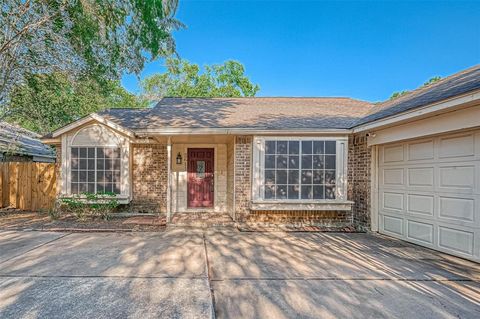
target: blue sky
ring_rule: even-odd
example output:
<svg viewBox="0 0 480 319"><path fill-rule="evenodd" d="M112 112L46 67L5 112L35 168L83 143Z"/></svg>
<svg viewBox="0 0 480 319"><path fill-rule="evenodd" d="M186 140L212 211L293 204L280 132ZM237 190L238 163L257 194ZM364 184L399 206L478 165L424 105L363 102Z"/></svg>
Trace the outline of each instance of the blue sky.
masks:
<svg viewBox="0 0 480 319"><path fill-rule="evenodd" d="M480 63L480 1L422 1L382 1L328 1L180 1L177 18L187 25L187 29L176 32L177 50L181 57L201 65L222 62L231 58L242 62L250 79L261 86L258 96L346 96L371 101L380 101L388 98L393 91L415 88L434 75L445 76L476 64ZM163 71L163 60L148 63L140 78ZM138 78L133 75L125 75L122 80L123 85L132 92L138 92Z"/></svg>

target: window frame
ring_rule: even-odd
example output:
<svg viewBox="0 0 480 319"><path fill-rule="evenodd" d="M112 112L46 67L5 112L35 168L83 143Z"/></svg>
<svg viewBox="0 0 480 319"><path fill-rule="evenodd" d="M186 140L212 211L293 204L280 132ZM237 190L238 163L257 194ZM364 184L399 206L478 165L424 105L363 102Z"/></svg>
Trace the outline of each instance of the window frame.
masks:
<svg viewBox="0 0 480 319"><path fill-rule="evenodd" d="M337 137L323 136L257 136L253 138L252 189L252 201L262 203L290 203L295 204L330 203L343 203L347 201L346 191L347 189L347 183L348 143L348 136ZM265 199L265 141L297 141L301 144L302 141L336 141L335 182L335 199L301 199L301 195L296 199ZM300 165L299 172L301 179L301 167ZM301 155L299 150L299 156L301 160ZM300 180L299 184L301 188Z"/></svg>
<svg viewBox="0 0 480 319"><path fill-rule="evenodd" d="M68 148L68 178L67 183L68 195L73 196L82 196L82 192L74 193L72 191L72 178L73 174L72 159L72 149L75 148L79 149L86 148L88 153L88 148L95 148L95 158L94 156L95 168L94 172L95 180L94 184L96 194L97 190L97 154L97 148L104 148L119 149L119 160L120 164L119 171L120 178L119 183L119 192L114 194L117 197L121 197L124 192L123 185L123 178L124 166L123 161L124 151L122 146L116 145L70 145ZM86 171L88 176L88 168ZM77 184L81 184L78 181Z"/></svg>

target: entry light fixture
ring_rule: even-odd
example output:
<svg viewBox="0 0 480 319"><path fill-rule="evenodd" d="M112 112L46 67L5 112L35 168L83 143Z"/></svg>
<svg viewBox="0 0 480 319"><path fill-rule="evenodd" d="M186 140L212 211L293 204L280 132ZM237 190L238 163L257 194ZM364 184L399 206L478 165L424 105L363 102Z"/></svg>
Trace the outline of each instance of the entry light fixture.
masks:
<svg viewBox="0 0 480 319"><path fill-rule="evenodd" d="M176 164L182 164L182 156L180 152L179 151L176 157Z"/></svg>

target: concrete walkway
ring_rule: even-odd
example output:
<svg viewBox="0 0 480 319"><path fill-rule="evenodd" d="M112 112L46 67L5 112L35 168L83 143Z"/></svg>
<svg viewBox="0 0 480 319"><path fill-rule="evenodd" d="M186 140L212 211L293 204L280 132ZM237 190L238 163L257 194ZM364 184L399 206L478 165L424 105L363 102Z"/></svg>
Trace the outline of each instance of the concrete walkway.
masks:
<svg viewBox="0 0 480 319"><path fill-rule="evenodd" d="M87 233L0 232L0 318L259 318L375 318L379 317L402 318L480 318L480 265L385 237L361 234L291 233L242 233L230 230L200 230L176 228L157 233Z"/></svg>

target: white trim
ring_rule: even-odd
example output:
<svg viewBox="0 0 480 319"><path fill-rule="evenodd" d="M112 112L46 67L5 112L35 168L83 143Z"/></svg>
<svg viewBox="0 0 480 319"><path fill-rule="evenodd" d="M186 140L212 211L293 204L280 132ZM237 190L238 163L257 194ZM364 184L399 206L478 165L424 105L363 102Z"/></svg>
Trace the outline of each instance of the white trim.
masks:
<svg viewBox="0 0 480 319"><path fill-rule="evenodd" d="M69 124L53 132L52 135L53 138L57 137L74 129L78 127L86 124L92 121L96 121L109 127L113 129L130 137L134 137L134 133L117 124L111 121L107 120L96 113L93 113L83 118Z"/></svg>
<svg viewBox="0 0 480 319"><path fill-rule="evenodd" d="M280 206L284 204L294 203L299 206L306 206L315 204L317 210L322 205L330 205L335 202L340 203L345 203L347 196L347 181L348 151L348 136L338 137L319 136L311 137L285 137L255 136L253 140L252 165L252 202L257 204L274 202L276 206ZM336 141L336 200L331 200L325 199L321 200L315 199L307 200L303 199L287 200L265 200L262 195L264 192L264 176L263 172L264 166L264 146L266 140L277 140L310 141Z"/></svg>
<svg viewBox="0 0 480 319"><path fill-rule="evenodd" d="M447 109L474 102L480 100L480 91L476 91L465 95L459 96L446 100L428 105L420 108L416 108L412 110L403 112L395 115L358 126L353 128L353 133L357 133L367 131L381 127L398 123L398 122L410 120L417 117L421 116L432 115L435 113L447 110Z"/></svg>
<svg viewBox="0 0 480 319"><path fill-rule="evenodd" d="M291 201L255 201L250 204L250 209L253 210L283 211L284 210L313 210L332 211L330 210L339 211L351 211L353 201L334 201L330 200L330 201L303 202Z"/></svg>
<svg viewBox="0 0 480 319"><path fill-rule="evenodd" d="M168 137L167 146L167 201L166 206L167 214L167 222L171 222L172 212L171 201L172 193L171 195L172 190L171 175L172 170L171 167L171 163L172 155L171 157L172 150L171 137Z"/></svg>
<svg viewBox="0 0 480 319"><path fill-rule="evenodd" d="M284 134L293 135L300 135L311 134L316 135L320 134L325 135L336 135L340 134L343 135L352 133L352 130L348 129L320 129L316 130L312 129L297 129L275 130L266 129L232 128L234 129L226 128L180 128L164 127L166 128L144 129L135 130L136 134L141 136L143 135L147 136L152 134L155 135L184 135L197 134L201 135L203 134L207 135L211 134L230 135L280 135Z"/></svg>
<svg viewBox="0 0 480 319"><path fill-rule="evenodd" d="M379 191L378 186L379 182L378 177L378 146L372 146L371 151L371 173L370 171L371 177L370 201L371 225L371 231L378 232L379 218L378 205L379 207Z"/></svg>

